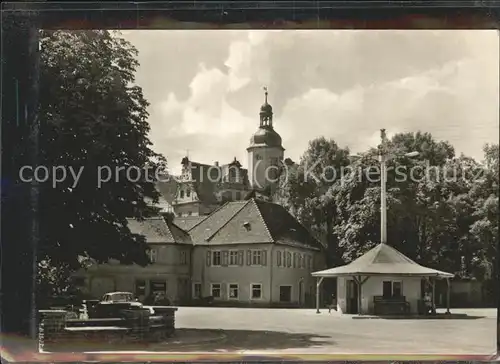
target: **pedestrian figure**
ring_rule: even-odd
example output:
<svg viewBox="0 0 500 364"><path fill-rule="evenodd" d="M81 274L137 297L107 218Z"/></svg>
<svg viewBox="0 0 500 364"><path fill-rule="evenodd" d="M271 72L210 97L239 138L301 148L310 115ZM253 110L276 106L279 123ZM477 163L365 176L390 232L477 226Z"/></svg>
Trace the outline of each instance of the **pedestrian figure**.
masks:
<svg viewBox="0 0 500 364"><path fill-rule="evenodd" d="M334 294L332 294L332 299L331 303L328 307L329 309L329 313L331 313L332 307L336 312L337 301L336 303L336 298Z"/></svg>
<svg viewBox="0 0 500 364"><path fill-rule="evenodd" d="M424 302L426 310L425 313L428 314L435 314L435 307L432 301L432 297L430 293L428 292L426 292L424 296Z"/></svg>

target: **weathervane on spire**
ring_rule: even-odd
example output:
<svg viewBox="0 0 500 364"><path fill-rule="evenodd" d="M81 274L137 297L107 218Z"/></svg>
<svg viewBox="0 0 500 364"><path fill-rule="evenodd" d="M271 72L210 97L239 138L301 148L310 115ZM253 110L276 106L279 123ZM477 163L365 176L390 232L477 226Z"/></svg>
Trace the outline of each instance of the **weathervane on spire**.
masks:
<svg viewBox="0 0 500 364"><path fill-rule="evenodd" d="M382 143L386 143L387 141L386 129L380 129L381 135L381 137Z"/></svg>
<svg viewBox="0 0 500 364"><path fill-rule="evenodd" d="M265 92L265 104L269 103L268 102L267 98L268 96L268 90L267 86L264 86L263 89Z"/></svg>

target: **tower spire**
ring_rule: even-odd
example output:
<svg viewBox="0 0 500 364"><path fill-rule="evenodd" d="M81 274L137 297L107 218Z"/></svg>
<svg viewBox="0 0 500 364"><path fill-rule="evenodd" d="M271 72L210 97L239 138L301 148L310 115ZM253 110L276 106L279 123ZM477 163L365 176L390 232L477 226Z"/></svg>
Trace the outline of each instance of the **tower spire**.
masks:
<svg viewBox="0 0 500 364"><path fill-rule="evenodd" d="M268 90L267 86L264 86L263 88L265 96L265 101L260 110L260 127L271 127L272 129L272 120L273 114L272 107L268 102Z"/></svg>

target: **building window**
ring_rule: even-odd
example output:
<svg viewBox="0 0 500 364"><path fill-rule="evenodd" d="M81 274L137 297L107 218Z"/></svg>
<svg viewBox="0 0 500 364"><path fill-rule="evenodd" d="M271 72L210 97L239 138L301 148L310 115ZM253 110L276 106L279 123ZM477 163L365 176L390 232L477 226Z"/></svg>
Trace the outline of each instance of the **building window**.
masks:
<svg viewBox="0 0 500 364"><path fill-rule="evenodd" d="M393 281L392 284L392 293L393 297L401 297L402 295L402 282L398 281Z"/></svg>
<svg viewBox="0 0 500 364"><path fill-rule="evenodd" d="M383 291L382 294L384 298L401 297L402 295L402 285L401 281L383 281L383 288L382 286Z"/></svg>
<svg viewBox="0 0 500 364"><path fill-rule="evenodd" d="M251 287L251 299L261 299L262 297L262 285L260 284L252 284Z"/></svg>
<svg viewBox="0 0 500 364"><path fill-rule="evenodd" d="M293 268L296 268L297 266L297 253L293 253Z"/></svg>
<svg viewBox="0 0 500 364"><path fill-rule="evenodd" d="M213 283L215 284L211 284L211 296L215 298L221 298L221 284L217 283Z"/></svg>
<svg viewBox="0 0 500 364"><path fill-rule="evenodd" d="M238 299L239 295L239 293L238 284L229 284L228 291L229 299Z"/></svg>
<svg viewBox="0 0 500 364"><path fill-rule="evenodd" d="M302 269L303 267L304 269L303 256L303 255L299 253L298 258L298 268Z"/></svg>
<svg viewBox="0 0 500 364"><path fill-rule="evenodd" d="M190 189L189 191L188 189L186 192L186 197L190 197L191 193Z"/></svg>
<svg viewBox="0 0 500 364"><path fill-rule="evenodd" d="M229 254L229 264L230 266L234 266L238 265L238 251L230 251Z"/></svg>
<svg viewBox="0 0 500 364"><path fill-rule="evenodd" d="M236 191L235 194L235 200L240 200L241 198L241 193L238 191Z"/></svg>
<svg viewBox="0 0 500 364"><path fill-rule="evenodd" d="M186 265L187 263L187 252L185 251L181 251L180 254L180 264L182 265Z"/></svg>
<svg viewBox="0 0 500 364"><path fill-rule="evenodd" d="M151 280L150 282L149 280L150 292L150 293L154 294L157 293L166 294L167 292L167 281L159 280Z"/></svg>
<svg viewBox="0 0 500 364"><path fill-rule="evenodd" d="M201 283L194 283L193 288L193 294L194 298L201 298L202 294L202 287Z"/></svg>
<svg viewBox="0 0 500 364"><path fill-rule="evenodd" d="M280 267L282 266L282 253L281 251L277 251L277 266Z"/></svg>
<svg viewBox="0 0 500 364"><path fill-rule="evenodd" d="M182 189L180 192L180 197L181 199L184 198L184 192Z"/></svg>
<svg viewBox="0 0 500 364"><path fill-rule="evenodd" d="M212 252L212 266L221 266L222 261L221 258L221 252L219 251L216 251Z"/></svg>
<svg viewBox="0 0 500 364"><path fill-rule="evenodd" d="M290 268L292 265L292 256L291 252L286 252L286 267Z"/></svg>
<svg viewBox="0 0 500 364"><path fill-rule="evenodd" d="M254 250L253 252L252 250L252 262L251 260L252 265L262 265L262 251L258 250Z"/></svg>
<svg viewBox="0 0 500 364"><path fill-rule="evenodd" d="M148 252L149 258L151 263L153 263L157 262L157 257L158 253L157 249L150 249Z"/></svg>

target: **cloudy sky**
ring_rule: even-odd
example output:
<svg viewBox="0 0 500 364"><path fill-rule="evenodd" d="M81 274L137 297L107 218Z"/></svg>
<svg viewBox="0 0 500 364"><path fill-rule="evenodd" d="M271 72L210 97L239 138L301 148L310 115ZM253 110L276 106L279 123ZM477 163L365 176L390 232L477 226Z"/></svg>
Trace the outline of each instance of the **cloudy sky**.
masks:
<svg viewBox="0 0 500 364"><path fill-rule="evenodd" d="M122 32L122 36L138 48L140 65L136 78L150 104L151 137L155 150L164 154L173 170L178 171L181 159L189 149L190 159L205 163L228 162L236 157L247 166L246 148L259 123L258 112L264 98L262 88L268 86L269 100L274 109L275 128L282 137L286 155L297 161L310 140L323 135L356 152L377 144L381 127L390 133L420 130L430 132L437 138L449 140L458 151L481 159L483 143L499 141L499 45L497 31L362 31L340 30L279 31L179 30L136 30Z"/></svg>

